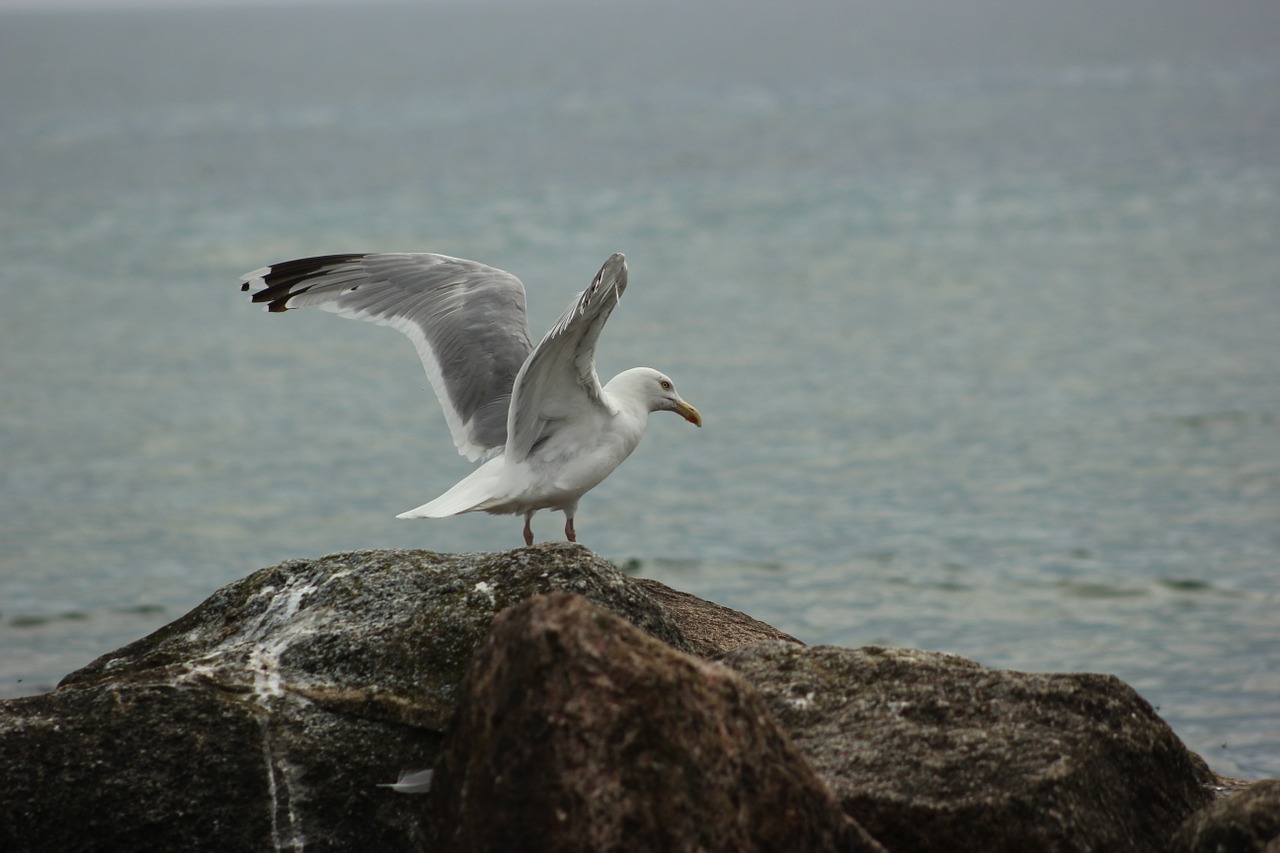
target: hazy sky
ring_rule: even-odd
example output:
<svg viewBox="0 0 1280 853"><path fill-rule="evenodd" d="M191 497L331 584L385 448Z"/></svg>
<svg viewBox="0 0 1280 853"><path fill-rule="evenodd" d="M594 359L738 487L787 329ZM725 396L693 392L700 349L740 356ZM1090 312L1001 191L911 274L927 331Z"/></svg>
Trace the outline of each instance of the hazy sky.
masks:
<svg viewBox="0 0 1280 853"><path fill-rule="evenodd" d="M198 6L212 4L225 5L230 2L252 2L252 0L0 0L0 10L15 9L93 9L141 7L180 6Z"/></svg>
<svg viewBox="0 0 1280 853"><path fill-rule="evenodd" d="M56 10L130 8L188 7L287 4L328 5L353 2L360 2L360 0L0 0L0 10L35 9ZM445 0L428 0L432 2L441 2Z"/></svg>

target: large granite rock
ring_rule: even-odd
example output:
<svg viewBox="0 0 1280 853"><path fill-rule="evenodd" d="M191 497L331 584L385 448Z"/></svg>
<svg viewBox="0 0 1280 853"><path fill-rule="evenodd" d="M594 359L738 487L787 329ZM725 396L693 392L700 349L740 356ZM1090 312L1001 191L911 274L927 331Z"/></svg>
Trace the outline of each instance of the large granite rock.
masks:
<svg viewBox="0 0 1280 853"><path fill-rule="evenodd" d="M935 851L1103 850L1166 851L1171 835L1188 815L1211 799L1212 774L1179 740L1145 700L1113 676L1085 674L1038 674L992 670L965 659L939 653L871 647L855 650L768 642L729 653L723 658L762 693L772 713L836 794L846 810L891 850Z"/></svg>
<svg viewBox="0 0 1280 853"><path fill-rule="evenodd" d="M883 851L881 847L855 824L769 716L758 694L730 669L676 651L577 596L558 594L530 599L500 616L470 671L458 718L436 769L424 850L498 851L695 850L772 851Z"/></svg>
<svg viewBox="0 0 1280 853"><path fill-rule="evenodd" d="M464 673L496 612L538 593L561 590L581 595L680 649L686 643L670 616L622 573L581 547L559 543L497 554L453 555L403 551L360 552L282 563L223 588L186 616L66 677L53 693L0 703L0 850L123 850L402 849L416 842L419 820L412 800L376 787L408 767L432 766Z"/></svg>
<svg viewBox="0 0 1280 853"><path fill-rule="evenodd" d="M228 585L182 619L73 673L50 694L0 702L0 850L411 850L432 838L471 838L483 800L448 801L462 794L450 781L488 771L500 776L469 790L527 806L571 803L587 824L557 838L626 838L630 848L770 848L788 827L810 848L875 849L859 824L890 850L1164 849L1174 831L1209 795L1210 775L1135 693L1111 677L999 673L949 655L882 649L810 649L751 618L648 581L630 579L581 547L559 543L498 554L448 556L417 551L374 551L287 562ZM497 750L458 731L488 731L517 740L537 722L526 707L563 715L545 742ZM403 797L375 785L435 764L448 744L433 797ZM491 631L496 614L535 596L560 592L588 600L558 601L559 615L527 603ZM786 805L781 814L761 814L749 804L769 800ZM738 675L681 653L723 658ZM590 805L574 799L589 790L613 797ZM534 761L535 746L549 749L546 768Z"/></svg>
<svg viewBox="0 0 1280 853"><path fill-rule="evenodd" d="M103 657L64 678L60 687L140 676L167 681L209 684L260 697L301 696L338 709L374 707L391 719L441 728L452 712L458 686L475 650L498 611L535 594L557 590L577 593L621 615L675 647L688 649L682 633L668 612L615 567L578 545L547 543L536 547L492 554L449 555L423 551L363 551L281 563L222 588L192 612L156 632Z"/></svg>

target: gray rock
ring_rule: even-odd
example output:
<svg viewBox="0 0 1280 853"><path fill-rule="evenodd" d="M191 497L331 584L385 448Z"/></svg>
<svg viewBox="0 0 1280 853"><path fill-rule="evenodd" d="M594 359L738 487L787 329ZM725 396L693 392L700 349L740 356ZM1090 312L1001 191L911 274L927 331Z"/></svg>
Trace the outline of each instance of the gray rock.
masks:
<svg viewBox="0 0 1280 853"><path fill-rule="evenodd" d="M432 766L467 666L497 611L537 593L559 589L579 593L681 649L687 645L671 617L622 573L581 547L559 543L497 554L443 555L417 551L373 551L286 562L224 587L190 614L70 675L50 694L0 703L0 850L175 849L255 850L304 846L314 849L401 849L415 842L418 823L413 801L374 786L395 780L401 770Z"/></svg>
<svg viewBox="0 0 1280 853"><path fill-rule="evenodd" d="M942 851L1114 850L1165 851L1174 832L1187 816L1211 799L1212 774L1178 739L1146 701L1113 676L1085 674L1029 674L988 669L966 659L937 653L871 647L855 650L771 642L728 653L724 658L764 695L772 713L839 798L847 812L891 850Z"/></svg>
<svg viewBox="0 0 1280 853"><path fill-rule="evenodd" d="M1280 779L1269 779L1253 783L1242 791L1213 803L1189 817L1175 837L1171 848L1174 853L1280 853Z"/></svg>
<svg viewBox="0 0 1280 853"><path fill-rule="evenodd" d="M5 779L0 799L0 849L8 851L129 851L313 849L402 849L416 838L418 820L411 805L374 787L374 782L393 780L402 762L430 762L438 749L438 734L350 714L335 714L297 699L269 698L192 683L169 684L129 678L61 689L49 694L6 702L0 710L0 771Z"/></svg>
<svg viewBox="0 0 1280 853"><path fill-rule="evenodd" d="M195 681L267 697L284 693L305 697L337 710L372 710L393 720L441 729L451 713L458 684L495 613L536 593L560 590L578 593L621 615L679 649L688 645L671 616L609 563L578 545L548 542L534 547L498 553L450 555L424 551L383 550L343 553L312 560L294 560L261 570L221 589L190 613L144 638L106 655L63 679L60 687L140 675L163 681Z"/></svg>
<svg viewBox="0 0 1280 853"><path fill-rule="evenodd" d="M576 593L648 633L612 628L596 639L623 663L652 659L668 686L607 705L628 723L613 730L622 743L653 750L668 728L685 747L702 737L674 712L690 690L710 748L706 772L681 756L679 776L663 776L657 762L620 772L640 786L659 776L675 788L653 790L659 809L620 799L637 821L676 812L676 799L694 797L732 833L761 826L760 850L797 814L814 843L871 843L831 816L801 754L847 811L892 849L1159 849L1189 813L1210 798L1213 779L1139 697L1112 677L1002 674L950 656L910 651L807 649L762 623L655 583L630 579L581 547L557 543L498 554L442 555L419 551L373 551L286 562L229 585L176 622L73 673L51 694L0 702L0 850L116 850L407 849L424 843L424 801L375 786L435 764L459 701L462 681L498 612L541 593ZM617 744L606 737L599 770L582 751L583 766L554 782L561 793L605 783ZM741 806L762 785L790 810L769 823ZM666 651L668 647L727 659L765 698L722 670ZM638 822L628 844L671 838L660 825ZM747 791L727 780L735 761L749 770ZM649 702L661 712L657 729L633 714ZM490 649L495 660L546 652ZM760 755L774 755L776 768L759 768Z"/></svg>
<svg viewBox="0 0 1280 853"><path fill-rule="evenodd" d="M857 827L771 719L755 690L728 668L679 653L580 597L553 593L520 604L501 614L469 673L456 725L447 740L428 800L428 832L421 849L472 851L582 851L595 850L874 851L884 849Z"/></svg>

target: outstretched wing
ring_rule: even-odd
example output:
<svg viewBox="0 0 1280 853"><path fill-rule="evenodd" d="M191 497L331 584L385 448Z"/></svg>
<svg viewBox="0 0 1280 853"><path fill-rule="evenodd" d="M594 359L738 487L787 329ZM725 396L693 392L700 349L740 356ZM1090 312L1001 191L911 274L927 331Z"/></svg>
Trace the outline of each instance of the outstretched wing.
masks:
<svg viewBox="0 0 1280 853"><path fill-rule="evenodd" d="M310 305L346 317L391 326L408 336L414 343L431 384L440 401L458 451L471 460L506 444L509 406L514 380L533 347L528 332L524 288L519 279L507 272L471 261L427 253L335 255L294 260L256 270L243 276L242 291L254 291L251 299L275 313Z"/></svg>
<svg viewBox="0 0 1280 853"><path fill-rule="evenodd" d="M591 407L604 407L601 386L595 368L595 348L601 331L627 285L627 269L623 254L614 254L605 263L592 281L535 348L516 377L508 421L508 442L504 452L509 461L522 461L537 443L555 430L557 423Z"/></svg>

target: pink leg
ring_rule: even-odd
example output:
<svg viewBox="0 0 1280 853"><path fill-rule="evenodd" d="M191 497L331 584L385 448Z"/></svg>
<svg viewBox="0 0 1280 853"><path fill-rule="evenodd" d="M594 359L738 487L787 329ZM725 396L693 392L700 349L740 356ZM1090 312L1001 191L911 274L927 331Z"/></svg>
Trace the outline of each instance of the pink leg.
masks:
<svg viewBox="0 0 1280 853"><path fill-rule="evenodd" d="M566 537L569 542L576 542L576 532L572 515L567 515L566 518L565 533Z"/></svg>
<svg viewBox="0 0 1280 853"><path fill-rule="evenodd" d="M525 514L525 522L523 530L524 539L526 546L532 546L534 541L531 526L531 520L533 516L533 512L529 512Z"/></svg>

